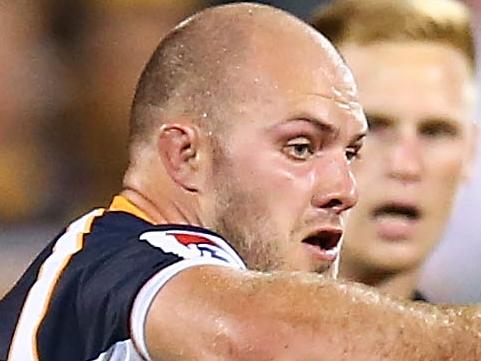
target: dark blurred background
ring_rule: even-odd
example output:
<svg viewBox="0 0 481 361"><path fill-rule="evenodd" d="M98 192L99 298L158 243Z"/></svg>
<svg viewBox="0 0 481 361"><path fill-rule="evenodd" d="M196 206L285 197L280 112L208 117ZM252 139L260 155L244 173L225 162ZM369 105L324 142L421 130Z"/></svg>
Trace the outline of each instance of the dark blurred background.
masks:
<svg viewBox="0 0 481 361"><path fill-rule="evenodd" d="M94 207L107 205L112 196L120 189L121 176L126 166L128 112L136 81L143 66L162 37L173 25L203 7L233 1L169 0L0 0L0 129L0 297L4 294L40 249L71 219ZM481 220L481 154L479 154L473 180L461 193L444 241L427 263L421 287L434 301L455 302L481 302ZM318 0L258 1L280 7L306 19L315 8L329 2ZM466 1L475 13L478 44L481 39L481 0Z"/></svg>

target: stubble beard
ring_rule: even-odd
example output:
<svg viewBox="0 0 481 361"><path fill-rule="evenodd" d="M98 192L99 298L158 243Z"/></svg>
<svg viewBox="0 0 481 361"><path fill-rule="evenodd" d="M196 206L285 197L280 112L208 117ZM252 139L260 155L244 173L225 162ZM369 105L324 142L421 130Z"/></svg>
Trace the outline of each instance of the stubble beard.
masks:
<svg viewBox="0 0 481 361"><path fill-rule="evenodd" d="M218 182L216 189L215 214L212 228L226 239L231 246L235 249L247 265L248 269L262 272L283 271L298 271L300 270L285 257L294 256L283 253L281 245L283 241L282 235L277 232L268 209L261 200L260 192L253 190L247 190L232 177L220 177L223 181ZM329 278L337 278L339 259L333 263L311 268L311 272L317 273Z"/></svg>
<svg viewBox="0 0 481 361"><path fill-rule="evenodd" d="M214 225L213 226L214 230L224 237L235 249L244 261L249 269L265 272L279 270L283 268L283 263L278 244L280 237L272 228L272 221L269 221L269 213L265 206L258 201L255 192L240 190L241 186L237 184L235 180L226 181L230 177L225 177L223 182L217 183L216 195Z"/></svg>

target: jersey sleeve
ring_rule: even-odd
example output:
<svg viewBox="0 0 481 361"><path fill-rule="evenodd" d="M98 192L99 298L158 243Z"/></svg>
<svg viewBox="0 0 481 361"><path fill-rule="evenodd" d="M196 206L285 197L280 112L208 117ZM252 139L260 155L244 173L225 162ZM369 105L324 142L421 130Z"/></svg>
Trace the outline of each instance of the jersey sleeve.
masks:
<svg viewBox="0 0 481 361"><path fill-rule="evenodd" d="M201 233L194 231L176 230L161 232L147 232L141 235L140 239L147 242L154 247L162 249L164 252L176 255L179 257L177 261L157 272L142 288L136 297L131 314L131 318L132 338L142 356L147 360L151 360L146 345L145 340L144 327L148 310L155 296L159 291L170 279L183 270L200 265L214 265L232 267L240 269L244 269L245 267L242 261L231 247L224 241L218 237L205 233Z"/></svg>
<svg viewBox="0 0 481 361"><path fill-rule="evenodd" d="M200 265L214 265L244 269L243 262L232 248L221 238L211 232L191 227L164 227L151 228L127 240L121 240L114 234L86 239L84 249L74 256L57 286L56 294L52 298L48 313L43 322L38 335L39 349L44 350L48 356L54 352L73 353L78 346L78 351L85 359L98 360L100 355L107 355L127 342L133 344L144 359L150 360L145 343L144 326L148 310L155 296L170 279L183 270ZM74 344L70 341L56 346L51 344L52 330L69 340L78 339L82 344ZM60 351L58 347L69 347L69 351Z"/></svg>
<svg viewBox="0 0 481 361"><path fill-rule="evenodd" d="M201 265L215 265L243 269L244 264L234 250L219 236L201 228L186 226L155 226L137 223L127 227L130 235L126 237L124 229L114 232L106 226L105 218L100 218L94 225L94 231L77 240L74 232L66 233L66 239L60 239L50 258L58 265L60 277L49 295L45 294L48 301L37 322L36 345L39 360L131 360L150 359L145 345L144 326L148 310L155 296L170 279L185 269ZM75 246L67 263L62 264L62 258L56 255L70 243ZM40 272L40 277L50 275L48 259ZM24 312L30 316L35 305ZM32 305L38 303L38 299L32 295ZM128 357L111 355L133 354L137 355ZM137 227L133 232L131 227Z"/></svg>

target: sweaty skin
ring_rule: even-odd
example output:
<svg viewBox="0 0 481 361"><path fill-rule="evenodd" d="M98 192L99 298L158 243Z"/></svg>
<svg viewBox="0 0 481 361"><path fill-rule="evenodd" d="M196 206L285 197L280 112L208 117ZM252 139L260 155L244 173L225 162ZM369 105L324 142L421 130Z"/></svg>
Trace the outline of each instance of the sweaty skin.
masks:
<svg viewBox="0 0 481 361"><path fill-rule="evenodd" d="M318 275L303 273L277 273L271 274L233 271L217 267L203 267L186 271L171 281L159 294L151 309L146 329L148 349L154 360L239 360L340 361L473 360L480 360L481 315L468 307L439 308L425 304L397 301L360 285L343 283L325 279ZM179 297L182 293L188 295L180 304Z"/></svg>
<svg viewBox="0 0 481 361"><path fill-rule="evenodd" d="M286 361L351 360L355 361L394 360L450 360L475 361L481 358L481 312L475 307L446 308L395 301L363 286L339 282L313 272L331 274L336 261L304 244L305 238L322 231L343 231L345 214L358 200L351 168L367 128L352 76L334 49L322 36L300 21L285 13L266 6L242 4L214 8L198 14L173 31L162 44L168 51L157 51L141 78L133 106L131 160L121 193L157 223L193 224L213 229L226 237L242 256L249 268L261 271L239 271L213 266L194 267L177 275L158 293L149 310L145 329L149 354L153 360L172 361L179 360L275 360Z"/></svg>

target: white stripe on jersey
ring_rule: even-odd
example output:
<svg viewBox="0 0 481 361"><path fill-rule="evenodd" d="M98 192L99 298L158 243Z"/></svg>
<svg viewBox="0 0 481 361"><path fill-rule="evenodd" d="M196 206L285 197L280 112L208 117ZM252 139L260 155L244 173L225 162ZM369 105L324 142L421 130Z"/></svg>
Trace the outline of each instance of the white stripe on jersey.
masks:
<svg viewBox="0 0 481 361"><path fill-rule="evenodd" d="M94 219L104 213L104 209L97 209L85 215L70 225L65 233L59 238L54 247L52 253L45 261L41 267L36 281L30 289L22 309L21 315L17 324L7 360L10 361L39 361L37 346L37 334L38 328L47 311L52 293L57 282L62 272L67 265L73 255L82 249L83 245L83 235L90 231L90 226Z"/></svg>
<svg viewBox="0 0 481 361"><path fill-rule="evenodd" d="M131 315L131 322L132 338L142 356L148 361L152 360L148 352L145 340L145 324L148 311L156 295L165 284L177 274L182 271L195 266L214 265L218 266L238 268L243 269L241 265L230 264L226 262L212 258L202 257L194 259L186 259L173 264L162 270L154 276L144 285L135 299Z"/></svg>

